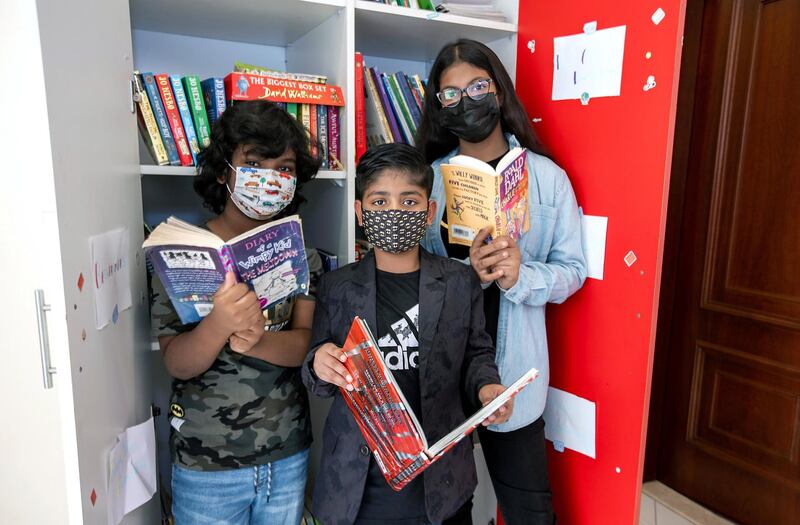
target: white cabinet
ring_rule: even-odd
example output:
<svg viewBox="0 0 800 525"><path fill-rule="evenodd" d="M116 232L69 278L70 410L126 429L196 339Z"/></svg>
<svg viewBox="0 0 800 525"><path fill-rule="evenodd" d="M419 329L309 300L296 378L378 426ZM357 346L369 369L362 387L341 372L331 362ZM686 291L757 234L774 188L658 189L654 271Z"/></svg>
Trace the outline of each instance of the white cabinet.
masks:
<svg viewBox="0 0 800 525"><path fill-rule="evenodd" d="M6 168L6 187L0 195L3 287L6 295L2 318L6 363L0 377L0 392L5 402L6 427L0 437L4 458L0 484L0 517L4 523L106 523L108 454L119 431L148 419L152 401L161 403L169 387L158 352L151 351L142 239L142 219L154 225L171 213L198 221L204 212L191 187L193 169L152 166L138 146L138 132L128 83L133 69L208 77L228 74L235 59L281 70L323 74L344 89L347 104L342 114L342 155L345 172L324 172L306 187L307 204L302 211L308 243L338 254L342 265L354 259L354 53L363 52L367 65L425 75L440 45L459 37L477 38L494 48L512 74L515 68L517 1L495 0L509 18L509 23L486 22L354 0L146 0L115 1L101 0L10 0L0 4L0 31L3 47L0 74L6 106L0 144ZM120 227L129 229L129 266L133 305L103 330L95 330L89 237ZM46 319L54 387L44 388L34 292L40 288L51 310L41 313ZM159 521L159 504L154 499L125 518L124 523L153 524ZM314 403L314 423L319 447L325 404Z"/></svg>

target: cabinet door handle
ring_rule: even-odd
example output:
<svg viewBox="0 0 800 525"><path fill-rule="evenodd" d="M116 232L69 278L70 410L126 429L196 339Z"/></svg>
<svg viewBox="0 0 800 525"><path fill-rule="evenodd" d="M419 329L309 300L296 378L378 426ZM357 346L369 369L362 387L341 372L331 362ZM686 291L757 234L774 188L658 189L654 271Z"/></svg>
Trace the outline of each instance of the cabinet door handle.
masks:
<svg viewBox="0 0 800 525"><path fill-rule="evenodd" d="M42 289L35 289L35 295L36 311L38 327L39 341L44 386L47 390L53 387L52 374L56 374L56 368L51 365L47 318L46 312L51 311L51 305L45 303L44 292Z"/></svg>

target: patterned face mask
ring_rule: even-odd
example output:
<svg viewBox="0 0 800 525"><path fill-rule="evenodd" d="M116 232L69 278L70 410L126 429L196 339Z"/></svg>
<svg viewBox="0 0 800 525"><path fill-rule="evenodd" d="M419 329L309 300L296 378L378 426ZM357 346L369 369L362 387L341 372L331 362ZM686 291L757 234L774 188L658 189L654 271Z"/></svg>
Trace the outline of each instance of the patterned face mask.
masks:
<svg viewBox="0 0 800 525"><path fill-rule="evenodd" d="M388 210L363 210L362 215L364 231L368 241L381 250L390 253L402 253L410 250L419 244L427 228L428 211Z"/></svg>
<svg viewBox="0 0 800 525"><path fill-rule="evenodd" d="M237 172L233 192L226 186L233 202L242 213L255 220L267 220L278 214L293 200L296 188L296 177L291 174L269 169L260 169L249 167L235 167L228 165Z"/></svg>

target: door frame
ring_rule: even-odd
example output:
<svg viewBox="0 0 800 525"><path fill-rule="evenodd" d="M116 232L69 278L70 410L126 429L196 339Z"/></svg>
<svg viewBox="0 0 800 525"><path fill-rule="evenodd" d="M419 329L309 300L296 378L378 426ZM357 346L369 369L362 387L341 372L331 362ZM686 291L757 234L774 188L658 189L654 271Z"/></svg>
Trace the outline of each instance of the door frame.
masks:
<svg viewBox="0 0 800 525"><path fill-rule="evenodd" d="M671 172L669 190L659 307L653 367L650 405L645 454L644 482L656 480L658 476L658 461L662 424L661 418L667 386L667 374L666 365L671 342L671 328L677 278L678 258L681 246L681 234L692 133L695 101L695 90L697 82L705 0L687 0L680 75Z"/></svg>

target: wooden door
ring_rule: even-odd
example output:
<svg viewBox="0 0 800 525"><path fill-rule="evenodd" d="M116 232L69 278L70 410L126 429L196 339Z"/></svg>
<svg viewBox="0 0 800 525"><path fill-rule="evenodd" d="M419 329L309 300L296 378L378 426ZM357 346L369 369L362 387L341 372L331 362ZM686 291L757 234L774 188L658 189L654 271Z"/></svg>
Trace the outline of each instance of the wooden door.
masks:
<svg viewBox="0 0 800 525"><path fill-rule="evenodd" d="M666 346L665 388L656 477L675 489L714 510L744 524L796 524L800 513L800 217L800 100L796 90L800 74L800 1L794 0L707 1L704 6L691 133L677 261L674 301Z"/></svg>

